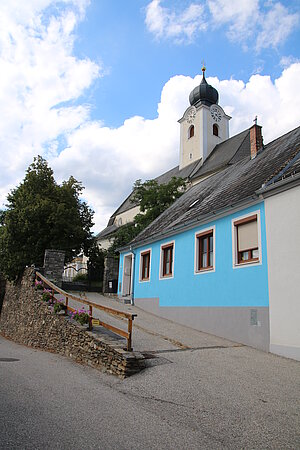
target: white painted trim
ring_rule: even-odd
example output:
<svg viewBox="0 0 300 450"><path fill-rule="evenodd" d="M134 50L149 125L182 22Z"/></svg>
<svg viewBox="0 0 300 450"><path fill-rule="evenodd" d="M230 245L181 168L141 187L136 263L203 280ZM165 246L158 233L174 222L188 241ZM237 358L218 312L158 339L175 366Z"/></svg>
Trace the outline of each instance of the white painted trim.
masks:
<svg viewBox="0 0 300 450"><path fill-rule="evenodd" d="M159 274L159 280L166 280L174 278L174 270L175 252L175 240L171 240L173 241L168 241L161 244L160 247L160 255ZM162 248L169 245L173 245L173 251L172 270L172 275L170 276L162 276L162 254L163 256Z"/></svg>
<svg viewBox="0 0 300 450"><path fill-rule="evenodd" d="M133 252L129 252L123 255L123 263L122 272L123 270L122 279L122 290L121 295L132 295L133 281L134 260L134 256ZM124 291L124 285L125 267L125 257L129 257L127 256L131 256L131 266L130 285L130 292L129 294L125 294Z"/></svg>
<svg viewBox="0 0 300 450"><path fill-rule="evenodd" d="M232 234L232 263L233 269L237 269L262 265L262 259L261 236L261 229L260 210L256 210L243 215L233 218L231 222ZM248 262L237 264L238 257L237 252L237 236L235 222L252 216L257 215L258 238L258 242L259 260L256 262Z"/></svg>
<svg viewBox="0 0 300 450"><path fill-rule="evenodd" d="M151 271L152 253L152 248L146 248L148 249L141 250L139 254L139 283L141 283L150 282L151 276ZM149 252L150 252L149 277L149 279L145 280L143 280L141 274L142 276L142 254L146 253Z"/></svg>
<svg viewBox="0 0 300 450"><path fill-rule="evenodd" d="M194 243L194 275L202 275L202 274L215 272L215 249L216 251L215 242L215 225L202 229L200 229L195 232ZM197 270L198 254L197 235L204 233L209 233L211 230L213 233L213 250L214 248L213 255L213 268L211 269L204 269L200 271Z"/></svg>

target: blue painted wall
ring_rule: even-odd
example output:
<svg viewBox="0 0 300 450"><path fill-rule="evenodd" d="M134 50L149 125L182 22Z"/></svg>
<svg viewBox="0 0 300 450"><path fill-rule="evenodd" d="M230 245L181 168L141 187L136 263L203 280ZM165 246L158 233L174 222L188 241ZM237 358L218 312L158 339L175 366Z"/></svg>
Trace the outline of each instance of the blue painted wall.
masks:
<svg viewBox="0 0 300 450"><path fill-rule="evenodd" d="M221 307L254 306L259 307L268 306L268 283L266 241L264 204L260 203L248 208L185 232L133 250L135 257L134 280L133 286L134 298L153 298L158 297L160 301L160 306L186 306ZM253 211L260 211L262 262L258 265L249 265L233 269L232 240L232 220ZM195 233L205 229L211 226L215 226L215 271L198 274L194 274L195 242ZM159 280L160 260L160 245L170 241L175 241L174 264L174 278ZM150 282L139 282L140 252L148 248L152 248ZM120 260L119 285L122 280L123 262L124 253Z"/></svg>

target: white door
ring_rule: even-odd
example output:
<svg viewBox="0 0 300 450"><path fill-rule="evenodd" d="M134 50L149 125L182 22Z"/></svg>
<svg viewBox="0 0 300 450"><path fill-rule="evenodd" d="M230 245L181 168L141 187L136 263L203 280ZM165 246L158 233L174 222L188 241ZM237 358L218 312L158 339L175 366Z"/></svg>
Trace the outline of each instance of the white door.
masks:
<svg viewBox="0 0 300 450"><path fill-rule="evenodd" d="M132 254L130 254L124 256L123 273L123 286L122 295L126 296L131 295L131 285L132 265Z"/></svg>

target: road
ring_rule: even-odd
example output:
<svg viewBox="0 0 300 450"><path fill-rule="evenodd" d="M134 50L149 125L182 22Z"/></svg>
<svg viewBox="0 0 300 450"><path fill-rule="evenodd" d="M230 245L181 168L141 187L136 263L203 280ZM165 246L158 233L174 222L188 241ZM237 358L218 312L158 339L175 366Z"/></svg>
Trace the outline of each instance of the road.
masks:
<svg viewBox="0 0 300 450"><path fill-rule="evenodd" d="M121 380L88 367L80 365L64 357L19 345L0 337L0 449L11 449L189 449L300 448L299 394L300 390L300 366L298 362L278 357L245 347L236 347L168 350L162 351L148 361L149 367L141 373L126 380Z"/></svg>

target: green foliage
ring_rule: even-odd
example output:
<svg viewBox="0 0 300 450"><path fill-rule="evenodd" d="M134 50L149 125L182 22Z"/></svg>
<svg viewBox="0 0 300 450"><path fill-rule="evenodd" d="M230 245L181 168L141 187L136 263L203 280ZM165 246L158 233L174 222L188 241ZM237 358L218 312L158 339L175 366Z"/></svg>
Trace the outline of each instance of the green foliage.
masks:
<svg viewBox="0 0 300 450"><path fill-rule="evenodd" d="M135 204L139 204L141 213L137 214L133 222L120 227L118 231L116 232L114 241L109 249L109 253L115 253L117 249L127 244L132 240L144 229L173 203L178 198L184 193L186 186L185 179L173 177L167 184L160 184L155 180L148 180L143 183L139 179L134 183L133 190L133 195L130 201Z"/></svg>
<svg viewBox="0 0 300 450"><path fill-rule="evenodd" d="M88 324L89 322L90 317L89 312L85 311L84 307L80 310L76 310L72 313L71 318L72 319L78 322L82 325Z"/></svg>
<svg viewBox="0 0 300 450"><path fill-rule="evenodd" d="M94 239L89 249L87 254L88 258L88 265L89 281L92 282L96 281L99 282L103 280L104 268L104 261L106 254L97 244L97 241Z"/></svg>
<svg viewBox="0 0 300 450"><path fill-rule="evenodd" d="M50 291L45 289L43 293L42 294L42 300L46 302L49 302L51 300L52 296Z"/></svg>
<svg viewBox="0 0 300 450"><path fill-rule="evenodd" d="M57 300L54 304L53 307L53 312L56 314L66 309L65 305L61 302Z"/></svg>
<svg viewBox="0 0 300 450"><path fill-rule="evenodd" d="M72 281L77 282L81 281L85 282L88 281L88 274L86 273L79 273L75 276L74 277Z"/></svg>
<svg viewBox="0 0 300 450"><path fill-rule="evenodd" d="M125 225L119 228L116 233L114 237L114 240L111 246L109 247L108 252L111 256L112 255L116 254L118 248L120 248L124 246L130 242L137 235L139 231L137 227L135 226L135 222L133 222Z"/></svg>
<svg viewBox="0 0 300 450"><path fill-rule="evenodd" d="M71 177L60 185L55 182L52 170L41 156L37 156L28 168L23 182L10 193L7 198L8 202L6 211L0 213L0 269L11 280L21 275L26 265L42 266L43 262L45 249L57 249L66 251L66 261L70 260L82 250L86 251L90 245L92 237L91 232L93 212L79 197L83 189L80 183Z"/></svg>

